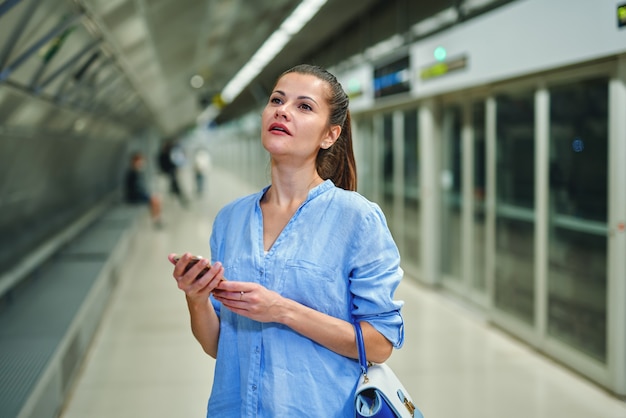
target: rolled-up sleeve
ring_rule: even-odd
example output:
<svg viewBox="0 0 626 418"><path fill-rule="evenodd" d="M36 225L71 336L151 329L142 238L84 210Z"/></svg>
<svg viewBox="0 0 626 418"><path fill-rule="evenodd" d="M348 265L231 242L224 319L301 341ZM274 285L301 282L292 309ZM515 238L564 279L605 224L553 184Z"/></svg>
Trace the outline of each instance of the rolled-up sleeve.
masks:
<svg viewBox="0 0 626 418"><path fill-rule="evenodd" d="M400 348L404 340L404 326L401 311L404 302L394 300L394 294L403 276L403 271L400 266L400 254L387 226L383 213L377 205L372 204L373 210L362 219L352 244L352 261L354 266L350 274L350 290L353 302L352 315L356 320L368 322L391 342L395 348Z"/></svg>

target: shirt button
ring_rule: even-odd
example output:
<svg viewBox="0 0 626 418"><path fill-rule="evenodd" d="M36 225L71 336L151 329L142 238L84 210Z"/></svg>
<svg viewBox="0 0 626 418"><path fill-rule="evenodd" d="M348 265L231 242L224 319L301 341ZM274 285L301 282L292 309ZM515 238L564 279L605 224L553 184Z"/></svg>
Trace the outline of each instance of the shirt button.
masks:
<svg viewBox="0 0 626 418"><path fill-rule="evenodd" d="M253 391L256 391L257 389L257 385L253 384L251 387Z"/></svg>
<svg viewBox="0 0 626 418"><path fill-rule="evenodd" d="M256 345L255 352L256 353L258 354L260 351L259 347L257 346Z"/></svg>

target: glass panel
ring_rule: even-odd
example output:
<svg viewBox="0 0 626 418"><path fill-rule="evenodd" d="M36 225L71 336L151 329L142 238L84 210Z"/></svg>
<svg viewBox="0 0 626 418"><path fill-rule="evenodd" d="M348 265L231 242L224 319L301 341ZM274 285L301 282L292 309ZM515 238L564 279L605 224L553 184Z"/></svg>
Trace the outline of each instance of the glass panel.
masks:
<svg viewBox="0 0 626 418"><path fill-rule="evenodd" d="M393 121L392 114L387 114L383 116L383 159L382 163L383 167L383 201L381 206L386 215L388 222L392 221L394 193L394 180L393 176L394 172L394 160L393 137Z"/></svg>
<svg viewBox="0 0 626 418"><path fill-rule="evenodd" d="M606 361L607 271L607 223L608 111L608 80L602 79L585 81L574 85L556 87L551 91L550 128L550 196L548 290L548 334L565 342L601 361Z"/></svg>
<svg viewBox="0 0 626 418"><path fill-rule="evenodd" d="M473 198L474 202L473 221L473 275L472 284L474 288L482 291L486 289L486 271L485 267L486 253L486 217L485 210L486 206L485 202L486 192L486 153L485 130L485 106L484 102L475 102L472 107L474 145L473 166Z"/></svg>
<svg viewBox="0 0 626 418"><path fill-rule="evenodd" d="M495 306L530 324L534 323L534 298L535 294L534 277L534 188L535 168L534 157L535 153L534 136L534 97L532 91L519 94L502 95L497 98L496 165L496 205Z"/></svg>
<svg viewBox="0 0 626 418"><path fill-rule="evenodd" d="M450 278L461 279L461 203L462 199L461 192L461 149L462 145L461 138L462 114L460 107L455 106L447 109L444 114L442 154L443 159L441 176L442 192L441 236L442 252L441 265L442 273Z"/></svg>
<svg viewBox="0 0 626 418"><path fill-rule="evenodd" d="M374 136L372 133L373 128L371 119L368 118L358 121L359 130L357 139L359 143L357 158L361 157L357 162L358 190L362 195L371 200L375 200L374 191L374 187L375 177L374 179L375 153L374 144L372 139Z"/></svg>
<svg viewBox="0 0 626 418"><path fill-rule="evenodd" d="M405 253L410 263L419 265L420 243L420 222L419 187L419 154L418 127L417 108L404 112L404 149L405 153L404 164L404 184L405 188L404 195L404 242Z"/></svg>

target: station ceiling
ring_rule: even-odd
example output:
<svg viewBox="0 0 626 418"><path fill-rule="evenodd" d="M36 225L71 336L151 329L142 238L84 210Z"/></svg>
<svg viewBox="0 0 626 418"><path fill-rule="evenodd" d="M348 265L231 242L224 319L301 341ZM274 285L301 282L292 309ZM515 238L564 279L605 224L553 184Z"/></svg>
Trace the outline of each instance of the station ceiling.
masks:
<svg viewBox="0 0 626 418"><path fill-rule="evenodd" d="M92 116L98 112L141 125L152 124L165 136L175 135L196 124L197 117L217 96L267 39L304 0L5 0L0 3L0 120L15 117L18 100L2 90L2 82L31 96L39 96L56 105L69 105ZM415 2L411 0L327 0L316 14L265 67L243 92L221 109L216 121L220 123L236 117L253 106L261 106L278 74L301 61L329 65L312 59L331 49L335 56L334 64L380 39L402 32L412 23L464 2L456 0ZM191 80L194 75L202 76L203 84L198 88L192 87ZM40 119L57 120L57 116L46 116L40 111ZM502 1L480 0L481 4ZM27 115L32 119L32 112L20 112Z"/></svg>
<svg viewBox="0 0 626 418"><path fill-rule="evenodd" d="M77 93L67 99L67 84L53 88L54 84L61 84L61 77L43 85L53 72L84 47L86 51L91 41L100 40L96 48L104 52L87 64L92 49L75 58L89 67L93 79L98 79L102 88L106 81L105 65L94 61L108 61L124 78L123 89L133 91L126 110L136 106L144 106L163 135L173 135L194 124L197 117L253 55L263 43L300 4L300 0L24 0L6 0L0 3L0 69L18 61L22 54L34 43L70 17L77 18L72 25L81 27L71 33L66 29L50 39L64 41L59 53L43 65L41 55L49 54L50 44L44 44L8 76L8 81L26 91L45 94L60 103L70 101L89 106L89 99L79 102ZM305 25L252 83L251 87L268 84L283 70L299 62L309 53L331 38L338 29L355 19L379 0L328 0L309 24ZM192 87L190 81L195 74L203 78L203 85L199 88ZM237 105L236 100L223 112L232 112ZM69 67L75 74L80 68ZM121 92L112 96L126 96ZM71 83L77 84L75 76Z"/></svg>
<svg viewBox="0 0 626 418"><path fill-rule="evenodd" d="M91 0L84 3L96 15L97 23L117 46L120 54L146 103L155 114L164 133L173 133L193 124L201 110L213 101L224 87L299 4L300 0L114 0ZM374 0L328 0L311 23L305 26L292 40L283 53L278 55L260 78L274 78L279 71L299 62L307 53L328 39L341 26L354 19L374 2ZM203 78L203 86L197 89L191 86L190 81L195 74ZM268 84L257 79L257 84Z"/></svg>

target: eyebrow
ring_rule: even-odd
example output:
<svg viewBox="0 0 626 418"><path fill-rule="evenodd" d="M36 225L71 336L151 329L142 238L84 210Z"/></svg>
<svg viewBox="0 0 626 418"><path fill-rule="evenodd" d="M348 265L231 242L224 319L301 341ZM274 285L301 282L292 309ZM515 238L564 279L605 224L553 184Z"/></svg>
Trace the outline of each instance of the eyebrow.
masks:
<svg viewBox="0 0 626 418"><path fill-rule="evenodd" d="M318 104L312 97L306 96L298 96L297 98L300 100L305 99L310 100L316 104ZM280 90L275 90L274 93L277 93L283 96L286 96L285 92L284 92Z"/></svg>

